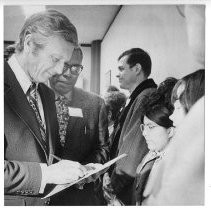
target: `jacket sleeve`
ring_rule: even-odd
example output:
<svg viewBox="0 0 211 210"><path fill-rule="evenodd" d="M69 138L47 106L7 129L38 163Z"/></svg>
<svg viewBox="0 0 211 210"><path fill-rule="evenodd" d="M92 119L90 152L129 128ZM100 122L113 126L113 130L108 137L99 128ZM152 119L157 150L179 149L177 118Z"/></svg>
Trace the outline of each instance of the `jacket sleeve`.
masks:
<svg viewBox="0 0 211 210"><path fill-rule="evenodd" d="M100 101L99 99L98 108L99 112L98 117L98 131L96 131L98 134L98 138L96 143L94 152L87 157L85 162L83 163L92 163L90 162L97 163L101 163L103 164L109 160L109 143L108 124L107 111L106 113L105 105L104 101L101 99Z"/></svg>
<svg viewBox="0 0 211 210"><path fill-rule="evenodd" d="M41 168L39 164L39 163L29 162L9 161L5 160L4 163L4 194L12 194L16 195L20 194L21 195L35 195L39 194L39 190L40 188L42 175L41 172Z"/></svg>
<svg viewBox="0 0 211 210"><path fill-rule="evenodd" d="M114 172L111 177L111 185L116 195L117 194L118 194L122 192L122 188L123 189L128 186L133 184L134 180L136 179L132 177L124 173L125 174L121 174L121 175Z"/></svg>

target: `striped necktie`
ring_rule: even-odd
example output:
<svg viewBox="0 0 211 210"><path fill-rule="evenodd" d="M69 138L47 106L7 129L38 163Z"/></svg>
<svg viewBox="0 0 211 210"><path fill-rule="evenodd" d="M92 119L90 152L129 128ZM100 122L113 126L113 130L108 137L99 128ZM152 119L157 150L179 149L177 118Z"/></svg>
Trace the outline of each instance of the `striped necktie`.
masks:
<svg viewBox="0 0 211 210"><path fill-rule="evenodd" d="M38 104L37 92L36 85L37 84L33 83L32 84L29 88L26 94L28 96L28 100L30 105L32 108L35 114L36 118L37 119L40 131L42 137L43 143L46 148L45 149L47 148L46 141L46 130L40 114Z"/></svg>

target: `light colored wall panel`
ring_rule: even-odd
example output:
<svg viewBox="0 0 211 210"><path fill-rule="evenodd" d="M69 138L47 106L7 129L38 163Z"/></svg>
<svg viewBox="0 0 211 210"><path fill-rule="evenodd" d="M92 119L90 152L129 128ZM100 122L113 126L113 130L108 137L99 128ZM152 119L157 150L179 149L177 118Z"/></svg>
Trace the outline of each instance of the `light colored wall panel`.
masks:
<svg viewBox="0 0 211 210"><path fill-rule="evenodd" d="M144 5L134 5L132 6L123 6L102 43L101 50L101 93L103 94L106 88L104 81L104 77L107 71L110 69L112 70L112 84L119 87L119 83L115 76L117 73L117 58L122 52L133 47L139 47L145 49L150 55L152 59L152 72L151 77L153 77L158 84L167 77L171 76L179 78L193 71L202 66L193 59L188 42L186 19L180 15L175 5L152 5L148 6Z"/></svg>

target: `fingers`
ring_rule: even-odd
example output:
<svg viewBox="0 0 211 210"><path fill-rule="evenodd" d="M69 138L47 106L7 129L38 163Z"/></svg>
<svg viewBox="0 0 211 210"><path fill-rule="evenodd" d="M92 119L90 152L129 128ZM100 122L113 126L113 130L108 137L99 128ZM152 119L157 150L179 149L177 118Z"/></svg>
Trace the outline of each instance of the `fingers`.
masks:
<svg viewBox="0 0 211 210"><path fill-rule="evenodd" d="M57 163L51 165L47 167L47 182L49 183L58 184L62 184L71 183L71 182L79 179L80 178L85 176L86 175L88 171L93 170L100 169L102 166L102 164L92 163L88 164L84 166L79 163L75 161L66 160L62 160ZM102 173L96 174L94 174L87 179L86 181L87 183L95 181Z"/></svg>
<svg viewBox="0 0 211 210"><path fill-rule="evenodd" d="M82 165L80 165L79 168L80 172L81 171L80 175L83 175L79 177L82 177L86 174L88 170L86 169L87 168Z"/></svg>
<svg viewBox="0 0 211 210"><path fill-rule="evenodd" d="M109 176L108 173L105 173L103 177L103 186L105 187L110 184L111 181Z"/></svg>
<svg viewBox="0 0 211 210"><path fill-rule="evenodd" d="M86 183L88 183L95 182L98 177L99 176L93 175L90 176L86 178Z"/></svg>
<svg viewBox="0 0 211 210"><path fill-rule="evenodd" d="M85 175L87 171L86 168L79 163L77 162L66 160L62 160L57 163L49 166L48 165L46 172L47 179L47 183L60 184L62 184L71 183L71 182L76 180Z"/></svg>
<svg viewBox="0 0 211 210"><path fill-rule="evenodd" d="M71 171L71 172L73 171L78 177L82 177L86 175L85 174L87 173L87 170L84 166L77 162L71 161L70 162L68 161L69 168Z"/></svg>
<svg viewBox="0 0 211 210"><path fill-rule="evenodd" d="M84 186L85 182L83 179L82 181L81 181L76 184L75 183L75 187L82 190Z"/></svg>
<svg viewBox="0 0 211 210"><path fill-rule="evenodd" d="M90 164L86 164L86 166L91 167L94 171L96 169L100 169L102 166L102 164L98 163L88 163Z"/></svg>

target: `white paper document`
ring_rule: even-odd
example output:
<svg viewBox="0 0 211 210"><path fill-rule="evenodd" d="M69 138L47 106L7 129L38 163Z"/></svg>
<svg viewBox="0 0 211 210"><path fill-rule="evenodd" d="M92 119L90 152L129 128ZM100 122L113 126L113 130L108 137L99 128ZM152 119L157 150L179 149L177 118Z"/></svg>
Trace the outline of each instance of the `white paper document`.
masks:
<svg viewBox="0 0 211 210"><path fill-rule="evenodd" d="M71 186L78 183L78 182L82 181L92 175L98 173L101 175L101 174L105 173L106 169L108 170L109 167L116 162L121 159L127 156L127 154L123 154L111 160L104 164L100 167L96 168L98 169L91 170L83 177L77 180L67 184L60 185L56 185L54 189L48 194L44 197L43 198L43 199L51 196Z"/></svg>

